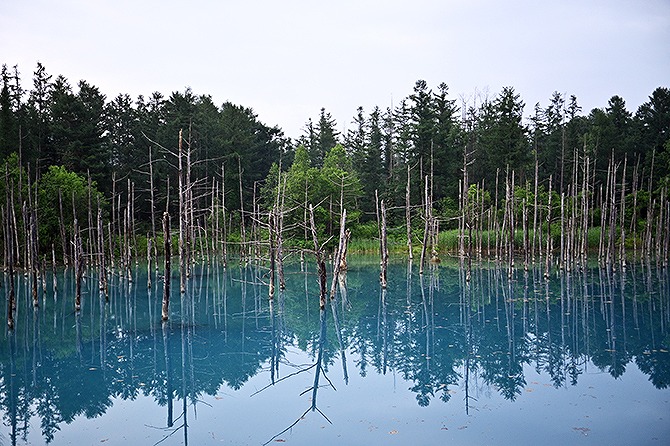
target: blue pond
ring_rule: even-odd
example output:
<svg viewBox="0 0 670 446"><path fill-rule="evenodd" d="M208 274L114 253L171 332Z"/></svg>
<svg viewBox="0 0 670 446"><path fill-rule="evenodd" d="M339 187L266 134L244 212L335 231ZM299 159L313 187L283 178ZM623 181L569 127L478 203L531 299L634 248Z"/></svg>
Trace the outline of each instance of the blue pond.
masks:
<svg viewBox="0 0 670 446"><path fill-rule="evenodd" d="M348 273L339 280L337 297L321 311L314 263L287 265L285 289L268 300L268 266L209 263L194 266L185 294L179 292L179 278L173 274L169 322L161 323L162 271L150 270L153 287L147 288L147 265L133 265L133 279L111 276L108 301L100 294L96 273L91 270L83 286L82 311L74 313L74 279L71 269L48 274L40 288L40 307L33 308L28 277L17 276L18 303L15 331L2 330L0 345L0 445L15 445L257 445L283 443L299 445L444 444L579 444L664 445L670 437L670 285L668 270L647 264L629 265L625 271L609 271L595 267L569 273L556 271L547 281L540 270L509 272L489 262L473 267L470 281L456 263L432 266L419 276L417 264L391 263L387 290L380 289L378 258L350 257Z"/></svg>

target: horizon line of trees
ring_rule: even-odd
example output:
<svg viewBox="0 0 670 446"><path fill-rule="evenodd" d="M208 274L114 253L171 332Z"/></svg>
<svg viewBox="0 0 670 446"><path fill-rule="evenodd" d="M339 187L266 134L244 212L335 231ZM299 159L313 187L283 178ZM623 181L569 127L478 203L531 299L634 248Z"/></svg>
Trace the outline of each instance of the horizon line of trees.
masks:
<svg viewBox="0 0 670 446"><path fill-rule="evenodd" d="M220 226L229 238L244 239L245 226L252 228L276 205L278 192L283 196L288 238L306 238L306 205L313 204L319 234L330 237L336 232L342 210L346 208L354 235L375 237L380 199L389 210L389 227L419 227L434 214L442 229L478 224L483 228L484 209L473 210L473 200L494 210L485 218L503 220L507 199L515 202L509 213L521 221L522 204L544 209L539 216L548 223L559 218L561 207L573 207L588 194L590 219L585 228L602 226L599 212L609 208L608 222L640 230L653 219L657 245L667 244L667 231L660 230L670 215L667 189L670 184L670 89L661 86L633 113L626 109L625 99L614 95L605 106L583 114L576 97L553 92L546 107L536 103L530 115L524 115L525 104L513 87L506 87L493 97L477 95L458 101L450 97L446 83L433 90L423 80L416 81L412 93L393 108L357 109L350 129L341 135L333 118L323 107L316 121L308 120L303 133L296 141L286 137L280 128L265 126L251 108L226 102L218 107L209 95L198 95L189 89L166 97L158 92L133 99L125 93L108 100L95 86L82 79L74 89L66 78L52 75L38 62L30 89L24 88L18 67L2 66L0 100L0 160L5 162L3 229L16 232L15 241L22 245L20 231L6 222L13 218L26 229L34 207L38 238L35 255L40 256L62 243L64 256L73 237L75 216L93 226L92 209L99 205L104 223L114 225L106 236L132 239L147 234L156 237L156 214L184 207L176 190L180 175L187 175L192 225L209 232ZM187 173L180 172L175 155L181 132L188 159ZM129 226L127 237L119 228ZM473 186L477 196L469 197Z"/></svg>

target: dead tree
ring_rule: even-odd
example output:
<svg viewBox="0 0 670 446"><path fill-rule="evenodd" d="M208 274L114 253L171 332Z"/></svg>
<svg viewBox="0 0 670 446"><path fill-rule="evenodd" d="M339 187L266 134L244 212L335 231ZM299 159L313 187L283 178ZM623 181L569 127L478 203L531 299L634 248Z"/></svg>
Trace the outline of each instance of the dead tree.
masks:
<svg viewBox="0 0 670 446"><path fill-rule="evenodd" d="M405 192L405 213L406 227L407 237L408 257L410 260L413 259L412 235L411 230L411 222L410 183L410 167L408 163L407 168L407 180Z"/></svg>
<svg viewBox="0 0 670 446"><path fill-rule="evenodd" d="M279 279L279 284L280 290L284 290L286 287L283 260L283 229L285 197L286 177L284 175L284 180L282 184L281 168L280 164L277 192L275 227L276 240L277 244L276 249L276 254L277 268Z"/></svg>
<svg viewBox="0 0 670 446"><path fill-rule="evenodd" d="M164 262L164 285L162 305L162 320L165 321L169 318L170 285L171 271L171 246L170 223L169 213L166 211L163 215L164 252L165 259Z"/></svg>
<svg viewBox="0 0 670 446"><path fill-rule="evenodd" d="M244 211L243 188L242 177L241 158L238 154L238 170L239 188L240 210L240 219L241 250L241 260L244 260L246 257L245 249L246 251L246 232Z"/></svg>
<svg viewBox="0 0 670 446"><path fill-rule="evenodd" d="M420 266L419 273L423 274L424 267L429 234L431 226L431 210L430 212L431 205L429 199L429 193L428 176L425 177L424 204L424 219L425 221L420 260Z"/></svg>
<svg viewBox="0 0 670 446"><path fill-rule="evenodd" d="M5 217L5 229L4 233L5 237L5 244L7 256L7 263L9 279L9 286L7 298L7 322L9 330L13 330L14 326L14 312L16 307L15 288L15 279L14 260L15 252L13 234L13 200L6 199L6 208L2 210ZM9 199L9 189L8 187L6 195Z"/></svg>
<svg viewBox="0 0 670 446"><path fill-rule="evenodd" d="M147 236L147 289L152 289L151 272L152 249L153 242L152 244L153 239L149 237L148 233Z"/></svg>
<svg viewBox="0 0 670 446"><path fill-rule="evenodd" d="M97 224L99 261L99 285L100 289L104 294L106 300L108 300L108 288L105 253L104 234L102 212L99 200L98 201Z"/></svg>
<svg viewBox="0 0 670 446"><path fill-rule="evenodd" d="M153 177L153 170L152 151L150 145L149 150L149 177L150 199L150 208L152 231L152 239L155 243L156 237L156 233L155 210L155 191ZM154 243L154 257L157 253L156 250L156 246Z"/></svg>
<svg viewBox="0 0 670 446"><path fill-rule="evenodd" d="M63 255L63 260L66 267L69 265L69 251L67 248L67 240L64 220L63 203L62 195L62 191L59 187L58 193L59 201L59 209L60 213L59 226L61 238L62 247Z"/></svg>
<svg viewBox="0 0 670 446"><path fill-rule="evenodd" d="M545 279L548 279L550 274L550 267L552 248L551 225L551 215L552 181L552 175L550 175L549 180L548 197L547 220L547 230L545 267L545 271L544 275Z"/></svg>
<svg viewBox="0 0 670 446"><path fill-rule="evenodd" d="M347 234L345 226L346 226L346 209L343 209L340 221L340 227L338 247L333 260L333 277L331 282L330 297L331 301L335 299L338 280L339 275L342 270L342 261L346 251L346 244Z"/></svg>
<svg viewBox="0 0 670 446"><path fill-rule="evenodd" d="M75 287L75 311L81 311L81 283L83 278L84 260L81 236L79 232L78 222L75 215L73 224L74 228L74 257L75 279L76 284Z"/></svg>
<svg viewBox="0 0 670 446"><path fill-rule="evenodd" d="M386 205L383 199L381 202L381 230L380 253L381 259L380 284L383 290L387 288L388 280L387 274L388 264L388 259L389 255L388 253L387 234L386 211ZM343 235L341 232L341 238Z"/></svg>
<svg viewBox="0 0 670 446"><path fill-rule="evenodd" d="M184 186L183 157L183 145L182 132L181 128L179 132L178 151L178 186L179 208L178 217L179 215L179 260L180 282L180 292L185 294L186 288L186 224L185 220L187 215L186 208Z"/></svg>
<svg viewBox="0 0 670 446"><path fill-rule="evenodd" d="M311 233L314 246L314 251L316 259L318 272L320 295L320 306L321 310L325 310L327 292L326 288L327 276L325 258L325 254L322 246L320 244L319 245L314 217L313 207L310 203L309 208L309 216Z"/></svg>
<svg viewBox="0 0 670 446"><path fill-rule="evenodd" d="M275 258L276 254L275 245L275 240L276 216L273 209L269 214L268 218L269 238L269 256L270 260L269 281L269 289L268 293L270 301L274 298L275 290L275 273L276 265Z"/></svg>

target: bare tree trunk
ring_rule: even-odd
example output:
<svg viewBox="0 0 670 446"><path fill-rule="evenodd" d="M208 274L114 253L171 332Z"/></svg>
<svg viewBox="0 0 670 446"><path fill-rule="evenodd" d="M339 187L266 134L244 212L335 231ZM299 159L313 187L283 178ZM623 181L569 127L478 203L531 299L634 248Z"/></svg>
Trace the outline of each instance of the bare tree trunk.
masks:
<svg viewBox="0 0 670 446"><path fill-rule="evenodd" d="M347 229L345 233L345 238L343 248L343 252L341 256L340 265L340 272L348 271L347 254L348 248L348 244L351 238L351 230Z"/></svg>
<svg viewBox="0 0 670 446"><path fill-rule="evenodd" d="M7 256L7 262L9 278L9 285L7 307L7 324L10 331L14 329L14 312L16 307L15 288L15 282L14 259L15 253L13 233L14 214L13 181L11 185L11 195L8 178L8 172L6 169L5 184L7 185L6 192L6 207L3 213L5 217L5 229L4 231Z"/></svg>
<svg viewBox="0 0 670 446"><path fill-rule="evenodd" d="M217 250L219 243L218 237L219 235L219 214L217 210L216 201L218 198L218 184L215 178L212 178L211 197L210 217L211 223L210 237L211 245L207 243L207 260L209 265L211 256L216 256ZM206 230L204 234L208 234Z"/></svg>
<svg viewBox="0 0 670 446"><path fill-rule="evenodd" d="M260 241L258 235L258 219L257 210L256 193L257 181L254 181L252 191L252 205L251 218L250 253L253 253L253 257L257 262L260 257L260 253L259 251Z"/></svg>
<svg viewBox="0 0 670 446"><path fill-rule="evenodd" d="M466 211L464 197L463 193L464 189L463 185L464 183L463 179L459 179L458 192L459 217L458 222L458 254L461 258L465 256L465 243Z"/></svg>
<svg viewBox="0 0 670 446"><path fill-rule="evenodd" d="M561 235L561 239L559 269L563 269L566 263L566 253L565 244L566 246L565 229L566 224L565 219L565 193L561 191Z"/></svg>
<svg viewBox="0 0 670 446"><path fill-rule="evenodd" d="M648 260L651 254L651 235L653 223L653 217L655 202L652 202L652 195L653 187L652 182L654 166L655 156L655 149L652 153L652 157L651 166L649 174L648 193L648 197L647 218L645 232L644 254Z"/></svg>
<svg viewBox="0 0 670 446"><path fill-rule="evenodd" d="M222 217L223 224L222 228L223 230L222 237L222 250L223 262L224 268L227 264L227 225L225 197L226 192L225 183L225 169L223 163L221 167L222 183L221 199Z"/></svg>
<svg viewBox="0 0 670 446"><path fill-rule="evenodd" d="M638 176L640 160L639 154L633 173L632 185L633 205L632 215L631 218L629 232L632 232L634 258L637 254L637 245L638 239L637 230L637 216L638 182Z"/></svg>
<svg viewBox="0 0 670 446"><path fill-rule="evenodd" d="M185 222L185 242L186 248L185 271L187 279L191 277L191 272L193 261L193 254L195 243L194 207L193 202L193 190L191 180L191 163L192 131L192 123L189 123L189 131L187 144L186 159L185 188L184 187L185 197L185 208L184 212Z"/></svg>
<svg viewBox="0 0 670 446"><path fill-rule="evenodd" d="M186 231L187 229L185 224L186 214L186 208L184 186L183 157L183 148L182 129L179 133L178 154L178 184L179 210L178 214L179 218L179 259L180 281L180 292L185 294L186 288Z"/></svg>
<svg viewBox="0 0 670 446"><path fill-rule="evenodd" d="M95 239L93 236L93 230L92 203L92 195L91 197L92 189L92 182L89 169L87 169L87 188L88 210L88 237L87 241L88 247L88 252L93 254L93 242Z"/></svg>
<svg viewBox="0 0 670 446"><path fill-rule="evenodd" d="M656 226L656 238L655 242L656 248L655 252L657 265L661 263L663 259L663 254L662 250L663 244L664 232L668 231L668 227L664 227L665 213L665 205L667 189L666 186L662 186L661 193L659 199L659 211L658 222Z"/></svg>
<svg viewBox="0 0 670 446"><path fill-rule="evenodd" d="M29 262L31 274L31 287L33 304L34 308L39 306L38 283L39 268L38 249L37 210L36 212L37 202L36 190L35 192L34 203L31 192L31 188L29 185L28 190L29 210L28 208L29 222L29 232L26 237L28 246L28 251L30 260Z"/></svg>
<svg viewBox="0 0 670 446"><path fill-rule="evenodd" d="M625 251L625 240L626 236L625 231L625 201L626 179L627 163L627 159L624 159L624 164L621 184L620 207L621 205L620 214L620 219L619 223L620 227L619 252L619 260L622 268L626 268Z"/></svg>
<svg viewBox="0 0 670 446"><path fill-rule="evenodd" d="M240 209L241 224L240 228L241 234L241 257L243 261L246 257L245 251L246 249L246 238L245 219L244 214L243 195L242 172L241 163L241 159L238 154L238 167L239 187Z"/></svg>
<svg viewBox="0 0 670 446"><path fill-rule="evenodd" d="M528 271L529 267L529 257L528 246L529 248L528 239L528 228L527 221L528 217L526 201L526 197L524 197L522 201L522 218L523 240L524 264L524 271Z"/></svg>
<svg viewBox="0 0 670 446"><path fill-rule="evenodd" d="M408 163L407 168L407 181L405 193L405 212L406 226L407 238L408 256L410 260L413 259L412 235L411 232L411 212L410 189L410 167Z"/></svg>
<svg viewBox="0 0 670 446"><path fill-rule="evenodd" d="M83 272L84 264L82 242L76 217L74 217L74 249L75 257L74 261L76 286L75 284L75 311L80 311L81 307L81 284L83 276Z"/></svg>
<svg viewBox="0 0 670 446"><path fill-rule="evenodd" d="M127 280L132 283L132 270L131 266L132 256L132 187L130 179L127 180L127 202L125 211L124 226L124 264Z"/></svg>
<svg viewBox="0 0 670 446"><path fill-rule="evenodd" d="M284 176L284 182L282 183L281 167L280 165L278 183L278 193L277 200L278 214L275 222L276 226L277 246L277 267L279 278L279 284L280 290L284 290L286 287L283 263L283 223L284 215L286 176Z"/></svg>
<svg viewBox="0 0 670 446"><path fill-rule="evenodd" d="M163 215L164 252L164 285L162 305L162 320L164 321L168 320L169 316L170 289L171 275L171 250L170 217L167 211Z"/></svg>
<svg viewBox="0 0 670 446"><path fill-rule="evenodd" d="M275 256L276 255L275 248L275 236L274 234L276 225L275 221L277 217L272 210L269 214L268 220L269 238L269 254L270 260L269 283L269 292L268 290L269 299L272 300L274 296L275 292L275 271L276 267Z"/></svg>
<svg viewBox="0 0 670 446"><path fill-rule="evenodd" d="M346 224L346 209L343 209L341 213L338 247L333 260L333 275L330 292L330 299L334 300L336 296L336 292L339 275L342 270L342 265L346 250L347 232L345 228ZM383 207L383 200L382 205Z"/></svg>
<svg viewBox="0 0 670 446"><path fill-rule="evenodd" d="M666 217L666 221L664 225L663 225L665 229L664 234L664 241L665 239L664 245L663 262L662 264L665 269L668 265L668 261L670 246L670 201L666 199L665 203L666 213L665 211Z"/></svg>
<svg viewBox="0 0 670 446"><path fill-rule="evenodd" d="M429 207L431 206L429 202L428 175L425 177L424 200L424 215L425 221L424 230L420 260L420 266L419 273L423 274L425 263L426 252L431 222Z"/></svg>
<svg viewBox="0 0 670 446"><path fill-rule="evenodd" d="M62 191L59 187L58 194L59 198L59 202L60 218L59 223L61 239L63 254L63 260L66 267L69 265L69 252L67 248L67 243L66 232L64 223L63 206L62 195Z"/></svg>
<svg viewBox="0 0 670 446"><path fill-rule="evenodd" d="M112 192L111 201L111 215L110 222L108 228L109 237L110 259L110 265L113 270L115 266L115 248L116 244L114 240L116 233L115 220L117 216L116 201L116 172L112 172ZM62 209L61 212L62 215Z"/></svg>
<svg viewBox="0 0 670 446"><path fill-rule="evenodd" d="M548 279L550 274L550 267L552 252L551 222L551 217L552 179L552 174L549 178L548 199L547 222L547 237L546 242L545 265L545 271L544 275L545 279Z"/></svg>
<svg viewBox="0 0 670 446"><path fill-rule="evenodd" d="M151 270L152 250L153 246L153 238L150 238L148 234L147 235L147 288L150 289L152 288L152 284L151 275L152 271Z"/></svg>
<svg viewBox="0 0 670 446"><path fill-rule="evenodd" d="M376 188L375 190L375 209L377 225L379 243L381 244L381 223L380 206L378 194L378 190Z"/></svg>
<svg viewBox="0 0 670 446"><path fill-rule="evenodd" d="M327 291L326 286L327 276L325 260L325 255L321 246L319 245L317 236L316 227L314 219L313 207L310 203L309 208L310 227L313 240L318 271L320 295L320 308L323 312L325 308Z"/></svg>
<svg viewBox="0 0 670 446"><path fill-rule="evenodd" d="M438 233L438 222L433 216L433 211L434 167L434 146L432 138L431 140L431 147L430 170L430 178L429 199L430 229L431 253L431 263L437 263L440 261L437 253Z"/></svg>
<svg viewBox="0 0 670 446"><path fill-rule="evenodd" d="M386 205L383 199L381 202L381 248L380 252L381 258L381 263L380 282L382 289L386 289L388 282L387 276L388 260L387 230L386 223ZM341 231L341 237L344 235Z"/></svg>
<svg viewBox="0 0 670 446"><path fill-rule="evenodd" d="M136 265L139 257L137 246L137 233L135 225L135 183L131 181L131 189L130 212L130 233L132 244L132 250L131 254L135 260Z"/></svg>
<svg viewBox="0 0 670 446"><path fill-rule="evenodd" d="M612 153L612 173L610 190L609 201L610 199L609 210L609 222L607 244L607 264L610 266L614 264L614 260L616 225L616 214L617 210L616 205L616 181L618 166L615 166L614 153Z"/></svg>
<svg viewBox="0 0 670 446"><path fill-rule="evenodd" d="M495 237L495 255L496 261L499 261L501 257L500 246L501 241L502 243L501 231L499 231L498 214L498 205L499 183L499 175L500 171L499 167L496 171L496 180L495 191L494 210L493 212L494 216L494 221L493 225Z"/></svg>
<svg viewBox="0 0 670 446"><path fill-rule="evenodd" d="M532 251L532 260L534 264L537 253L536 244L538 237L540 233L537 226L538 220L538 170L539 166L537 154L537 149L535 152L535 168L534 191L534 202L533 206L534 210L533 221L533 235L531 251Z"/></svg>
<svg viewBox="0 0 670 446"><path fill-rule="evenodd" d="M510 238L509 243L509 277L512 278L512 271L515 265L515 228L516 223L515 216L515 200L514 196L515 188L515 173L513 169L511 172L511 183L509 193L509 234Z"/></svg>
<svg viewBox="0 0 670 446"><path fill-rule="evenodd" d="M56 266L56 261L55 246L53 242L51 248L52 254L52 278L53 286L52 286L54 293L57 291L58 287L57 283Z"/></svg>
<svg viewBox="0 0 670 446"><path fill-rule="evenodd" d="M105 255L104 232L102 213L99 200L98 201L97 224L99 260L99 283L100 289L104 294L106 302L108 299L108 293L107 272Z"/></svg>
<svg viewBox="0 0 670 446"><path fill-rule="evenodd" d="M582 191L582 233L581 256L581 261L585 268L588 256L588 242L589 220L589 197L590 193L589 189L590 167L590 159L586 156L584 169L585 171L583 180Z"/></svg>
<svg viewBox="0 0 670 446"><path fill-rule="evenodd" d="M155 206L155 191L153 177L154 179L153 172L152 151L150 146L149 149L149 166L150 206L151 219L152 229L152 233L151 235L154 242L156 241L156 235ZM153 250L154 257L158 256L157 255L157 248L154 243Z"/></svg>
<svg viewBox="0 0 670 446"><path fill-rule="evenodd" d="M114 265L113 241L114 234L112 228L111 222L108 222L107 228L108 236L109 260L110 258L110 267L113 271Z"/></svg>

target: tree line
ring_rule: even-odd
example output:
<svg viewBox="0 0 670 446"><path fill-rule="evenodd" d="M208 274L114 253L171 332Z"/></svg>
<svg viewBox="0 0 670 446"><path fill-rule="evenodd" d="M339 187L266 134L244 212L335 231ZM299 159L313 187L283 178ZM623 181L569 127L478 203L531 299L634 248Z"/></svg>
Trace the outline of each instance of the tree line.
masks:
<svg viewBox="0 0 670 446"><path fill-rule="evenodd" d="M31 264L27 241L34 240L33 261L50 254L61 259L74 258L73 242L80 233L84 245L121 256L125 242L137 256L148 239L159 245L161 213L188 213L188 241L196 251L217 251L268 238L268 216L281 204L282 233L290 245L305 246L311 242L307 212L311 204L318 236L336 235L343 210L355 237L379 238L380 204L388 211L389 237L415 244L439 243L442 230L458 230L460 253L491 252L509 243L510 251L536 253L554 253L586 246L588 231L598 227L605 235L600 250L648 246L667 257L668 187L670 176L670 89L659 86L633 114L620 96L613 96L605 106L583 114L576 97L554 92L545 105L536 104L528 115L522 97L510 86L491 96L479 93L454 99L444 82L433 89L423 80L416 81L412 93L390 108L357 109L345 133L324 107L315 120L309 119L300 138L289 139L279 127L265 125L251 108L226 102L218 107L209 95L199 95L188 89L165 96L158 92L133 98L123 93L109 100L97 87L82 79L74 88L64 76L51 76L39 62L27 90L18 67L3 65L0 98L0 159L6 164L2 190L5 263L10 251L15 251L17 264ZM557 242L556 228L574 232L576 240ZM485 248L484 236L492 232L500 235ZM35 236L30 238L32 220Z"/></svg>

